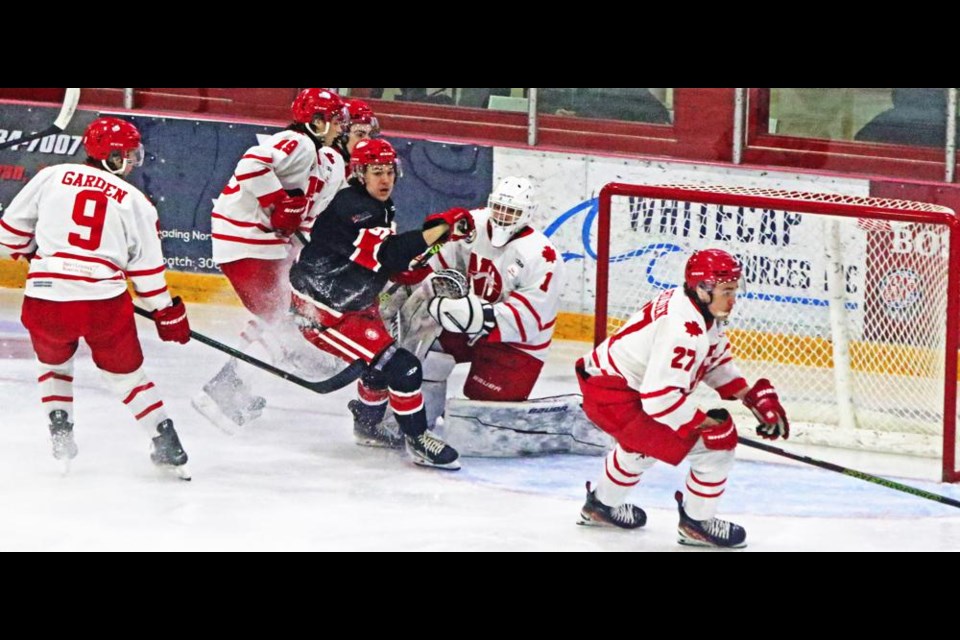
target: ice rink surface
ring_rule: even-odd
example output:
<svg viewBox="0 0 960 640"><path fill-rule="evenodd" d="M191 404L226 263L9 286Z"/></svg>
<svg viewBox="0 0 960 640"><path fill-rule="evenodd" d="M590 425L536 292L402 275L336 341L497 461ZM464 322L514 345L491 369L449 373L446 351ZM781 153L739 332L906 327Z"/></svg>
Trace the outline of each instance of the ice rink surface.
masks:
<svg viewBox="0 0 960 640"><path fill-rule="evenodd" d="M354 386L323 397L260 371L250 383L269 403L262 417L235 437L217 430L191 407L189 400L228 358L196 340L185 346L160 342L150 321L138 319L149 378L156 383L190 457L191 483L161 474L148 460L149 436L104 385L84 345L78 354L75 375L75 433L80 452L67 476L51 454L45 416L40 408L36 364L19 317L22 290L0 289L0 514L0 551L121 551L132 550L255 551L653 551L718 552L679 546L676 541L677 514L672 492L682 486L685 467L655 466L630 498L649 513L646 527L632 532L576 526L586 481L601 474L603 458L564 455L505 459L463 458L460 472L439 471L413 466L404 453L355 446L346 403L354 396ZM749 547L741 551L960 551L960 509L741 447L718 515L746 527ZM960 486L940 484L936 461L787 444L782 447L960 500ZM556 342L534 396L577 392L571 363L589 347L586 343ZM245 312L239 307L188 305L192 328L236 347ZM458 366L449 388L459 391L466 371Z"/></svg>

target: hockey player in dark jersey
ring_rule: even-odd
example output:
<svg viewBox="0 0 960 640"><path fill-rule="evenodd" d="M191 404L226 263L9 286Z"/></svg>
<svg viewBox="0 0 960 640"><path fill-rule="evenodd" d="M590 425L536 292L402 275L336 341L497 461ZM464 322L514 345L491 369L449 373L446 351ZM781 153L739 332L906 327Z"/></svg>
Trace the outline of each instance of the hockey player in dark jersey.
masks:
<svg viewBox="0 0 960 640"><path fill-rule="evenodd" d="M292 306L298 317L303 335L316 347L349 361L360 358L370 365L358 384L359 399L350 403L356 429L387 447L402 441L416 464L447 469L460 469L458 452L428 431L421 392L422 366L415 354L397 346L379 315L379 295L389 278L410 270L411 263L438 242L462 240L475 232L470 212L460 207L427 216L422 229L399 234L395 232L395 208L390 196L400 172L397 155L390 143L382 139L361 140L350 155L351 186L340 191L316 221L310 241L291 270ZM388 402L397 418L403 441L380 427Z"/></svg>

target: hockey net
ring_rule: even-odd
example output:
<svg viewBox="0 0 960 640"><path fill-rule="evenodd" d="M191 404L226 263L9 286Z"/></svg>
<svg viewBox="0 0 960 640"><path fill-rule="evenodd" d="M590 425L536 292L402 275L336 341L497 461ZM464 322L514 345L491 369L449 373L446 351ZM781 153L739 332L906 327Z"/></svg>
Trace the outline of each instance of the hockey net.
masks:
<svg viewBox="0 0 960 640"><path fill-rule="evenodd" d="M957 219L951 209L927 203L832 194L702 185L630 185L612 182L602 189L594 238L597 249L595 343L604 339L660 290L681 285L686 259L697 249L722 248L741 259L747 291L741 293L726 330L741 370L751 383L759 377L769 378L777 388L791 420L791 439L817 444L942 458L944 481L960 481L957 465L957 332L960 304ZM696 393L703 407L717 405L717 394L702 384ZM740 413L742 426L756 422L748 413Z"/></svg>

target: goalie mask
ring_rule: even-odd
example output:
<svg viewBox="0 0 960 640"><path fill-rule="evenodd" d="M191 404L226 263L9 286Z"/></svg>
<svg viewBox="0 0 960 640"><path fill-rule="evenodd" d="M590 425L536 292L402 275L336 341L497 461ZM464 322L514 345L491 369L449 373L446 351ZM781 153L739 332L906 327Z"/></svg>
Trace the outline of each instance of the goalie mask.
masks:
<svg viewBox="0 0 960 640"><path fill-rule="evenodd" d="M305 124L310 131L319 138L326 136L331 122L337 121L344 127L348 127L350 120L349 112L344 102L337 93L327 89L317 88L308 88L302 90L294 100L291 106L293 120L298 123ZM322 130L319 125L319 121L323 123Z"/></svg>
<svg viewBox="0 0 960 640"><path fill-rule="evenodd" d="M115 117L103 117L95 120L87 127L83 139L83 145L89 157L100 161L105 170L118 175L126 175L129 168L142 166L144 156L144 152L139 131L133 124Z"/></svg>
<svg viewBox="0 0 960 640"><path fill-rule="evenodd" d="M518 232L526 227L537 207L534 200L535 190L530 180L518 177L507 177L500 182L497 187L490 195L488 201L488 207L490 211L491 244L495 247L502 247Z"/></svg>

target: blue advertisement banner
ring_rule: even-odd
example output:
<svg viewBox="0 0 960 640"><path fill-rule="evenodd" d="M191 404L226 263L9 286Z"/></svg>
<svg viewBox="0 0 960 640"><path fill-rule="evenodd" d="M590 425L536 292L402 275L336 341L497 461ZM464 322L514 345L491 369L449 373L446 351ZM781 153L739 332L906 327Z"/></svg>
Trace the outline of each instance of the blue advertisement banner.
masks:
<svg viewBox="0 0 960 640"><path fill-rule="evenodd" d="M279 127L124 114L141 131L146 155L144 166L130 174L129 181L142 190L157 206L160 218L162 244L168 267L181 271L214 273L218 271L211 258L210 217L213 202L232 174L241 155L257 142L257 136L267 136L278 131ZM398 182L393 196L398 210L398 230L403 231L418 228L425 215L456 206L470 208L483 206L492 187L493 148L387 137L396 148L401 159L403 176ZM99 113L78 111L64 134L46 137L23 146L0 151L0 204L7 205L24 184L44 166L66 162L82 163L86 156L80 143L83 130ZM0 106L0 143L12 135L19 137L48 126L57 115L58 108L37 108L6 104Z"/></svg>

